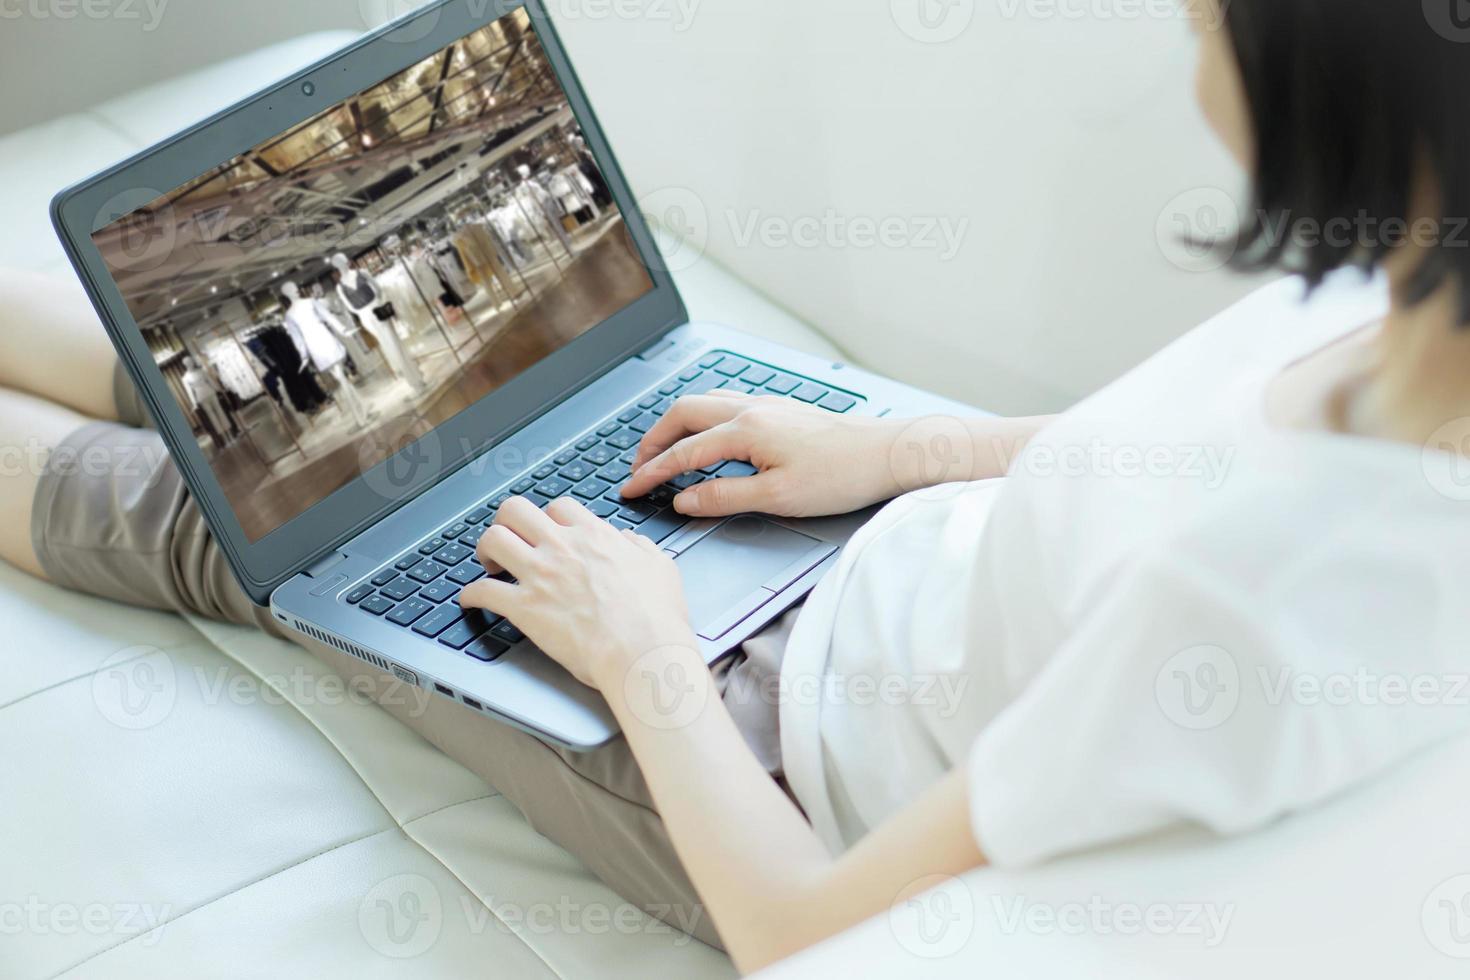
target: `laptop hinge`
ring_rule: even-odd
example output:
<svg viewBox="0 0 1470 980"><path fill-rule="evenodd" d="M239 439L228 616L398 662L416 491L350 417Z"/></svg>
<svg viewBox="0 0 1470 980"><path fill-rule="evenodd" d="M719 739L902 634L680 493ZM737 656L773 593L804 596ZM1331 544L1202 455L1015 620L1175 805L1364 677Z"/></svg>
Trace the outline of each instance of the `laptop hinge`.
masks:
<svg viewBox="0 0 1470 980"><path fill-rule="evenodd" d="M311 579L322 579L337 566L347 560L347 555L341 552L332 552L300 573Z"/></svg>

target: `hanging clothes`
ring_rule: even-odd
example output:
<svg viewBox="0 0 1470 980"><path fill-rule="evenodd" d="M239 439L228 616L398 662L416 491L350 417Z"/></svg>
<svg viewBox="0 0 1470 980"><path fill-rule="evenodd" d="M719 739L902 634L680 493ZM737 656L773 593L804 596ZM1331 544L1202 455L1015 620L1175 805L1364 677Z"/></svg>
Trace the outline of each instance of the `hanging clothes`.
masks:
<svg viewBox="0 0 1470 980"><path fill-rule="evenodd" d="M571 240L562 222L562 211L555 198L536 179L526 178L515 188L514 195L517 204L523 209L529 220L533 221L559 241L565 251L570 254L573 250Z"/></svg>
<svg viewBox="0 0 1470 980"><path fill-rule="evenodd" d="M590 214L588 220L595 220L600 214L594 199L592 186L576 164L562 169L552 176L548 184L548 191L556 198L564 213L569 215Z"/></svg>
<svg viewBox="0 0 1470 980"><path fill-rule="evenodd" d="M514 295L511 274L501 259L495 238L486 226L477 222L471 222L460 228L455 234L453 241L472 279L487 289L493 289L497 284L508 295Z"/></svg>
<svg viewBox="0 0 1470 980"><path fill-rule="evenodd" d="M227 417L220 399L219 391L205 370L197 366L185 371L182 380L182 385L191 403L191 407L207 422L212 434L222 448L229 438L233 428Z"/></svg>
<svg viewBox="0 0 1470 980"><path fill-rule="evenodd" d="M327 373L344 364L347 358L347 350L342 339L348 330L332 314L324 302L303 297L294 301L287 310L285 324L304 362L309 362L318 373Z"/></svg>
<svg viewBox="0 0 1470 980"><path fill-rule="evenodd" d="M247 403L265 393L259 378L236 341L231 337L211 339L203 346L201 352L225 388L241 403Z"/></svg>
<svg viewBox="0 0 1470 980"><path fill-rule="evenodd" d="M436 322L432 309L418 291L407 266L400 258L378 275L376 281L385 298L392 303L397 314L397 322L405 328L410 337L435 328Z"/></svg>
<svg viewBox="0 0 1470 980"><path fill-rule="evenodd" d="M426 386L426 382L416 362L404 348L396 328L396 304L383 293L378 283L365 272L359 271L354 275L345 274L337 288L343 301L358 317L364 328L377 342L391 371L419 394Z"/></svg>
<svg viewBox="0 0 1470 980"><path fill-rule="evenodd" d="M303 361L293 339L281 325L271 325L259 331L245 340L246 349L267 369L265 385L274 394L283 386L292 407L301 414L313 414L328 401L328 397L313 373L303 370Z"/></svg>
<svg viewBox="0 0 1470 980"><path fill-rule="evenodd" d="M429 255L430 262L443 278L448 292L452 292L458 301L449 305L463 306L478 291L478 287L468 276L457 251L455 251L451 243L445 242L435 247Z"/></svg>

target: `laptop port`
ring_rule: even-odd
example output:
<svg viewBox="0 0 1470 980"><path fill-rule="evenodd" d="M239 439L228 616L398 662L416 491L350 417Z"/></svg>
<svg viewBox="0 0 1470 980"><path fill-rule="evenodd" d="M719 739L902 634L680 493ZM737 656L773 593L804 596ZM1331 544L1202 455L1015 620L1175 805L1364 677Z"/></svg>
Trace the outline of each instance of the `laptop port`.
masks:
<svg viewBox="0 0 1470 980"><path fill-rule="evenodd" d="M467 696L463 696L462 699L464 704L477 710L483 710L483 707L479 701Z"/></svg>
<svg viewBox="0 0 1470 980"><path fill-rule="evenodd" d="M450 698L454 698L455 696L454 692L445 685L436 683L434 686L437 693Z"/></svg>

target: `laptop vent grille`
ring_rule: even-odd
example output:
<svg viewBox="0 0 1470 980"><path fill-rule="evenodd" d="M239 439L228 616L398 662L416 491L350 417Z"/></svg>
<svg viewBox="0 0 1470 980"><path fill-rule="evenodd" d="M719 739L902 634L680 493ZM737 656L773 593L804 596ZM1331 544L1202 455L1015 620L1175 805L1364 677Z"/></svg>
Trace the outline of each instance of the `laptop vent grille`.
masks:
<svg viewBox="0 0 1470 980"><path fill-rule="evenodd" d="M393 673L392 666L388 661L346 640L297 620L293 626L300 632L340 651L355 657L387 673Z"/></svg>

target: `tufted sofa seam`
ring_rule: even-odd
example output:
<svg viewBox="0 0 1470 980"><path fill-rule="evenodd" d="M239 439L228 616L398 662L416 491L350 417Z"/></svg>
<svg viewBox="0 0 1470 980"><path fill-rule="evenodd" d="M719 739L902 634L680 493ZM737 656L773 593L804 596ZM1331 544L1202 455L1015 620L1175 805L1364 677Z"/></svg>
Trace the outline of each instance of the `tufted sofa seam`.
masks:
<svg viewBox="0 0 1470 980"><path fill-rule="evenodd" d="M74 675L44 686L0 705L0 711L13 707L34 698L77 682L93 678L104 669L117 667L151 655L157 652L166 653L189 648L195 645L195 640L187 640L161 647L149 647L136 655L113 663L105 663L91 670ZM208 639L201 634L198 638L208 643Z"/></svg>
<svg viewBox="0 0 1470 980"><path fill-rule="evenodd" d="M436 854L410 833L408 828L412 824L453 808L496 798L500 794L490 793L482 796L450 803L401 823L384 808L393 825L362 834L302 857L285 866L263 874L160 923L158 927L128 938L96 951L53 975L52 980L57 980L98 958L177 923L189 916L273 878L289 872L336 851L390 833L398 832L436 862L493 916L555 975L562 976L525 939L509 928L509 924L492 909Z"/></svg>

